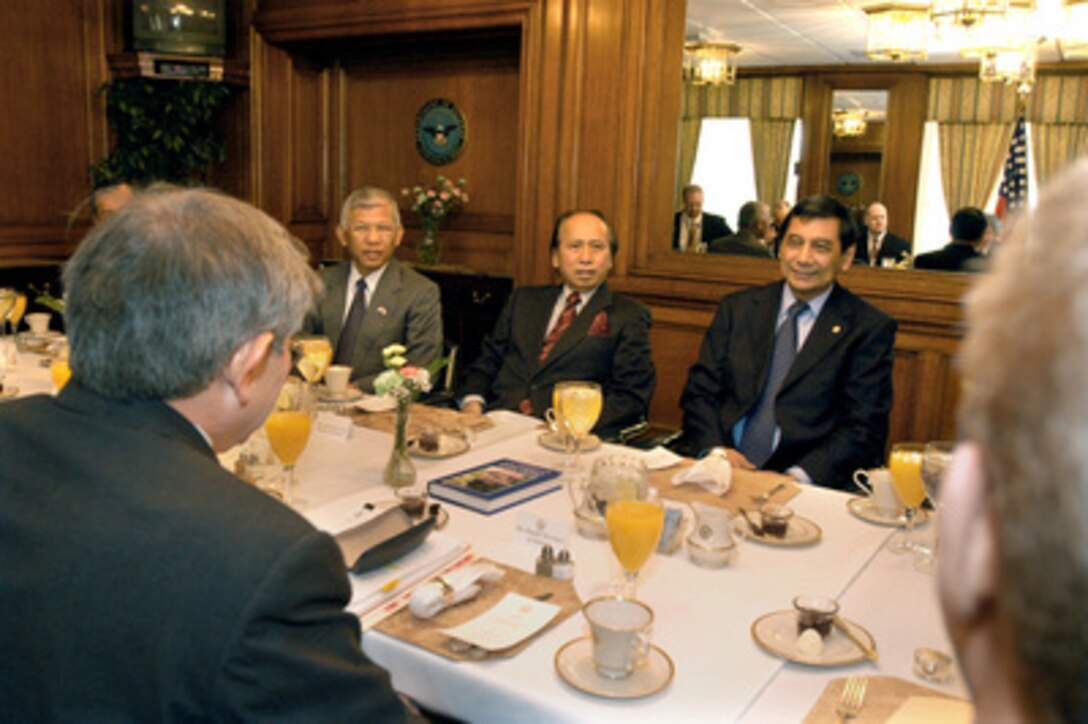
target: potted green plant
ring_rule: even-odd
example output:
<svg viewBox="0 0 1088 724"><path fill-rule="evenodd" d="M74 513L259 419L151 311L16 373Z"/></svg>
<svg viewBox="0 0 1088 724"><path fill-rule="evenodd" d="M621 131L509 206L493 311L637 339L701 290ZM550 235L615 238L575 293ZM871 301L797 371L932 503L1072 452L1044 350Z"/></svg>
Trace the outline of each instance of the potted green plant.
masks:
<svg viewBox="0 0 1088 724"><path fill-rule="evenodd" d="M146 183L153 181L167 181L175 183L206 182L211 163L224 161L227 144L217 126L218 117L230 95L230 89L222 83L199 81L182 81L141 78L121 78L105 84L100 91L106 94L107 119L114 136L114 147L110 154L91 168L92 181L96 187L119 181Z"/></svg>

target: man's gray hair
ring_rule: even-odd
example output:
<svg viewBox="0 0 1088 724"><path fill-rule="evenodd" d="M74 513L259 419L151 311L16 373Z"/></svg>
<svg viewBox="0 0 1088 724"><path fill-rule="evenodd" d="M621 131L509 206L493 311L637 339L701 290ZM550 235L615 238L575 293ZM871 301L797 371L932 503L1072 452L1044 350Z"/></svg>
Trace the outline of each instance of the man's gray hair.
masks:
<svg viewBox="0 0 1088 724"><path fill-rule="evenodd" d="M278 223L263 212L243 202L209 190L161 187L148 189L92 231L67 264L64 273L66 320L74 380L93 391L115 399L181 399L202 391L220 373L241 344L264 332L272 332L278 345L298 330L322 285L307 263L305 249Z"/></svg>
<svg viewBox="0 0 1088 724"><path fill-rule="evenodd" d="M342 207L340 219L340 225L342 229L347 230L349 226L352 211L359 208L372 208L384 206L388 206L391 210L394 222L397 229L402 225L397 201L388 191L375 187L361 187L350 194L345 200Z"/></svg>
<svg viewBox="0 0 1088 724"><path fill-rule="evenodd" d="M961 354L964 384L960 410L961 433L981 447L987 482L988 504L998 529L998 605L1027 706L1036 721L1088 721L1088 503L1088 284L1088 206L1084 202L1088 181L1088 161L1081 161L1046 188L1035 212L1016 221L1010 242L1000 248L993 268L970 294L967 313L968 331Z"/></svg>

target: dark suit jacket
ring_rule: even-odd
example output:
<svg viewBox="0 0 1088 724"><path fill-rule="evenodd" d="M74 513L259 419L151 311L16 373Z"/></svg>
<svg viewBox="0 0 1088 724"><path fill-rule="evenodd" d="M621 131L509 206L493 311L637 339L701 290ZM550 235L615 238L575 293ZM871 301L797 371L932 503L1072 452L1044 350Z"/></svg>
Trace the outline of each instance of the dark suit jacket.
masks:
<svg viewBox="0 0 1088 724"><path fill-rule="evenodd" d="M750 256L760 258L772 258L771 252L768 247L761 242L748 229L742 229L733 235L716 239L709 243L707 251L711 253Z"/></svg>
<svg viewBox="0 0 1088 724"><path fill-rule="evenodd" d="M911 244L900 236L887 232L883 239L878 254L878 266L880 265L879 260L889 258L897 262L901 260L904 253L911 254ZM854 264L870 265L868 247L868 230L862 227L863 235L856 248Z"/></svg>
<svg viewBox="0 0 1088 724"><path fill-rule="evenodd" d="M413 364L425 367L442 354L443 338L440 293L435 283L405 266L395 258L390 261L371 299L352 358L353 379L363 390L372 391L374 379L383 370L382 349L390 344L401 343L407 348L406 358ZM335 349L343 328L346 291L351 262L344 262L321 270L320 274L326 287L325 292L318 304L318 313L307 320L306 329L312 333L328 335Z"/></svg>
<svg viewBox="0 0 1088 724"><path fill-rule="evenodd" d="M733 233L725 219L719 215L703 212L702 220L701 240L706 243L718 238L728 236ZM679 211L674 214L673 237L673 249L680 249L681 216L684 211Z"/></svg>
<svg viewBox="0 0 1088 724"><path fill-rule="evenodd" d="M402 704L391 690L388 675L362 655L358 619L343 610L351 595L343 560L336 543L285 506L225 471L197 429L167 405L156 401L116 402L93 394L72 381L58 398L37 395L0 406L0 642L0 709L10 721L374 721L405 718Z"/></svg>
<svg viewBox="0 0 1088 724"><path fill-rule="evenodd" d="M985 261L986 257L977 250L974 245L968 242L952 242L939 250L918 255L914 261L914 268L921 269L955 271L966 271L970 272L981 271L985 268Z"/></svg>
<svg viewBox="0 0 1088 724"><path fill-rule="evenodd" d="M655 372L650 351L649 330L651 323L650 311L642 303L617 293L602 284L540 366L537 361L547 330L547 326L562 287L556 286L523 287L514 291L491 334L484 341L480 357L466 369L460 395L475 394L484 396L490 408L517 410L523 400L530 399L535 415L542 415L552 404L552 389L557 382L571 380L595 381L601 385L604 399L603 410L594 431L603 437L615 438L621 430L644 419L655 387Z"/></svg>
<svg viewBox="0 0 1088 724"><path fill-rule="evenodd" d="M854 469L881 465L887 436L892 396L892 366L896 321L836 284L781 387L776 403L776 419L781 431L780 443L764 468L780 471L800 465L817 484L847 489ZM684 412L684 431L696 451L719 445L734 448L730 430L755 407L768 371L784 281L728 295L723 299L703 343L698 361L692 367L680 402Z"/></svg>

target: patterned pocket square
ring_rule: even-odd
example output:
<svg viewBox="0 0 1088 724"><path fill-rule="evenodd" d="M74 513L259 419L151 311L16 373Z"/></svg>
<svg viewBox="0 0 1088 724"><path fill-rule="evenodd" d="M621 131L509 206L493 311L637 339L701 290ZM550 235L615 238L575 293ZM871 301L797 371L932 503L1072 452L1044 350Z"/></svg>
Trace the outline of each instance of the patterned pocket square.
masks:
<svg viewBox="0 0 1088 724"><path fill-rule="evenodd" d="M592 322L587 334L588 337L607 337L609 333L608 317L606 311L600 311L595 317Z"/></svg>

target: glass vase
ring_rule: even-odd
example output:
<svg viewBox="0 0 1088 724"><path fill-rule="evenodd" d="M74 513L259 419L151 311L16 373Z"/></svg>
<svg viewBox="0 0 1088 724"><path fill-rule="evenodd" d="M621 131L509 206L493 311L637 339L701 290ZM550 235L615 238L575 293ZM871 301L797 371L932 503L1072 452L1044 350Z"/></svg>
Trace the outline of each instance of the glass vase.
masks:
<svg viewBox="0 0 1088 724"><path fill-rule="evenodd" d="M394 442L390 457L383 472L383 482L393 488L400 488L413 485L416 480L416 471L407 451L407 428L410 399L398 399L395 416L394 429Z"/></svg>
<svg viewBox="0 0 1088 724"><path fill-rule="evenodd" d="M437 237L438 227L438 220L430 217L421 217L422 227L422 236L417 248L417 253L420 263L424 265L433 265L438 262L440 251Z"/></svg>

